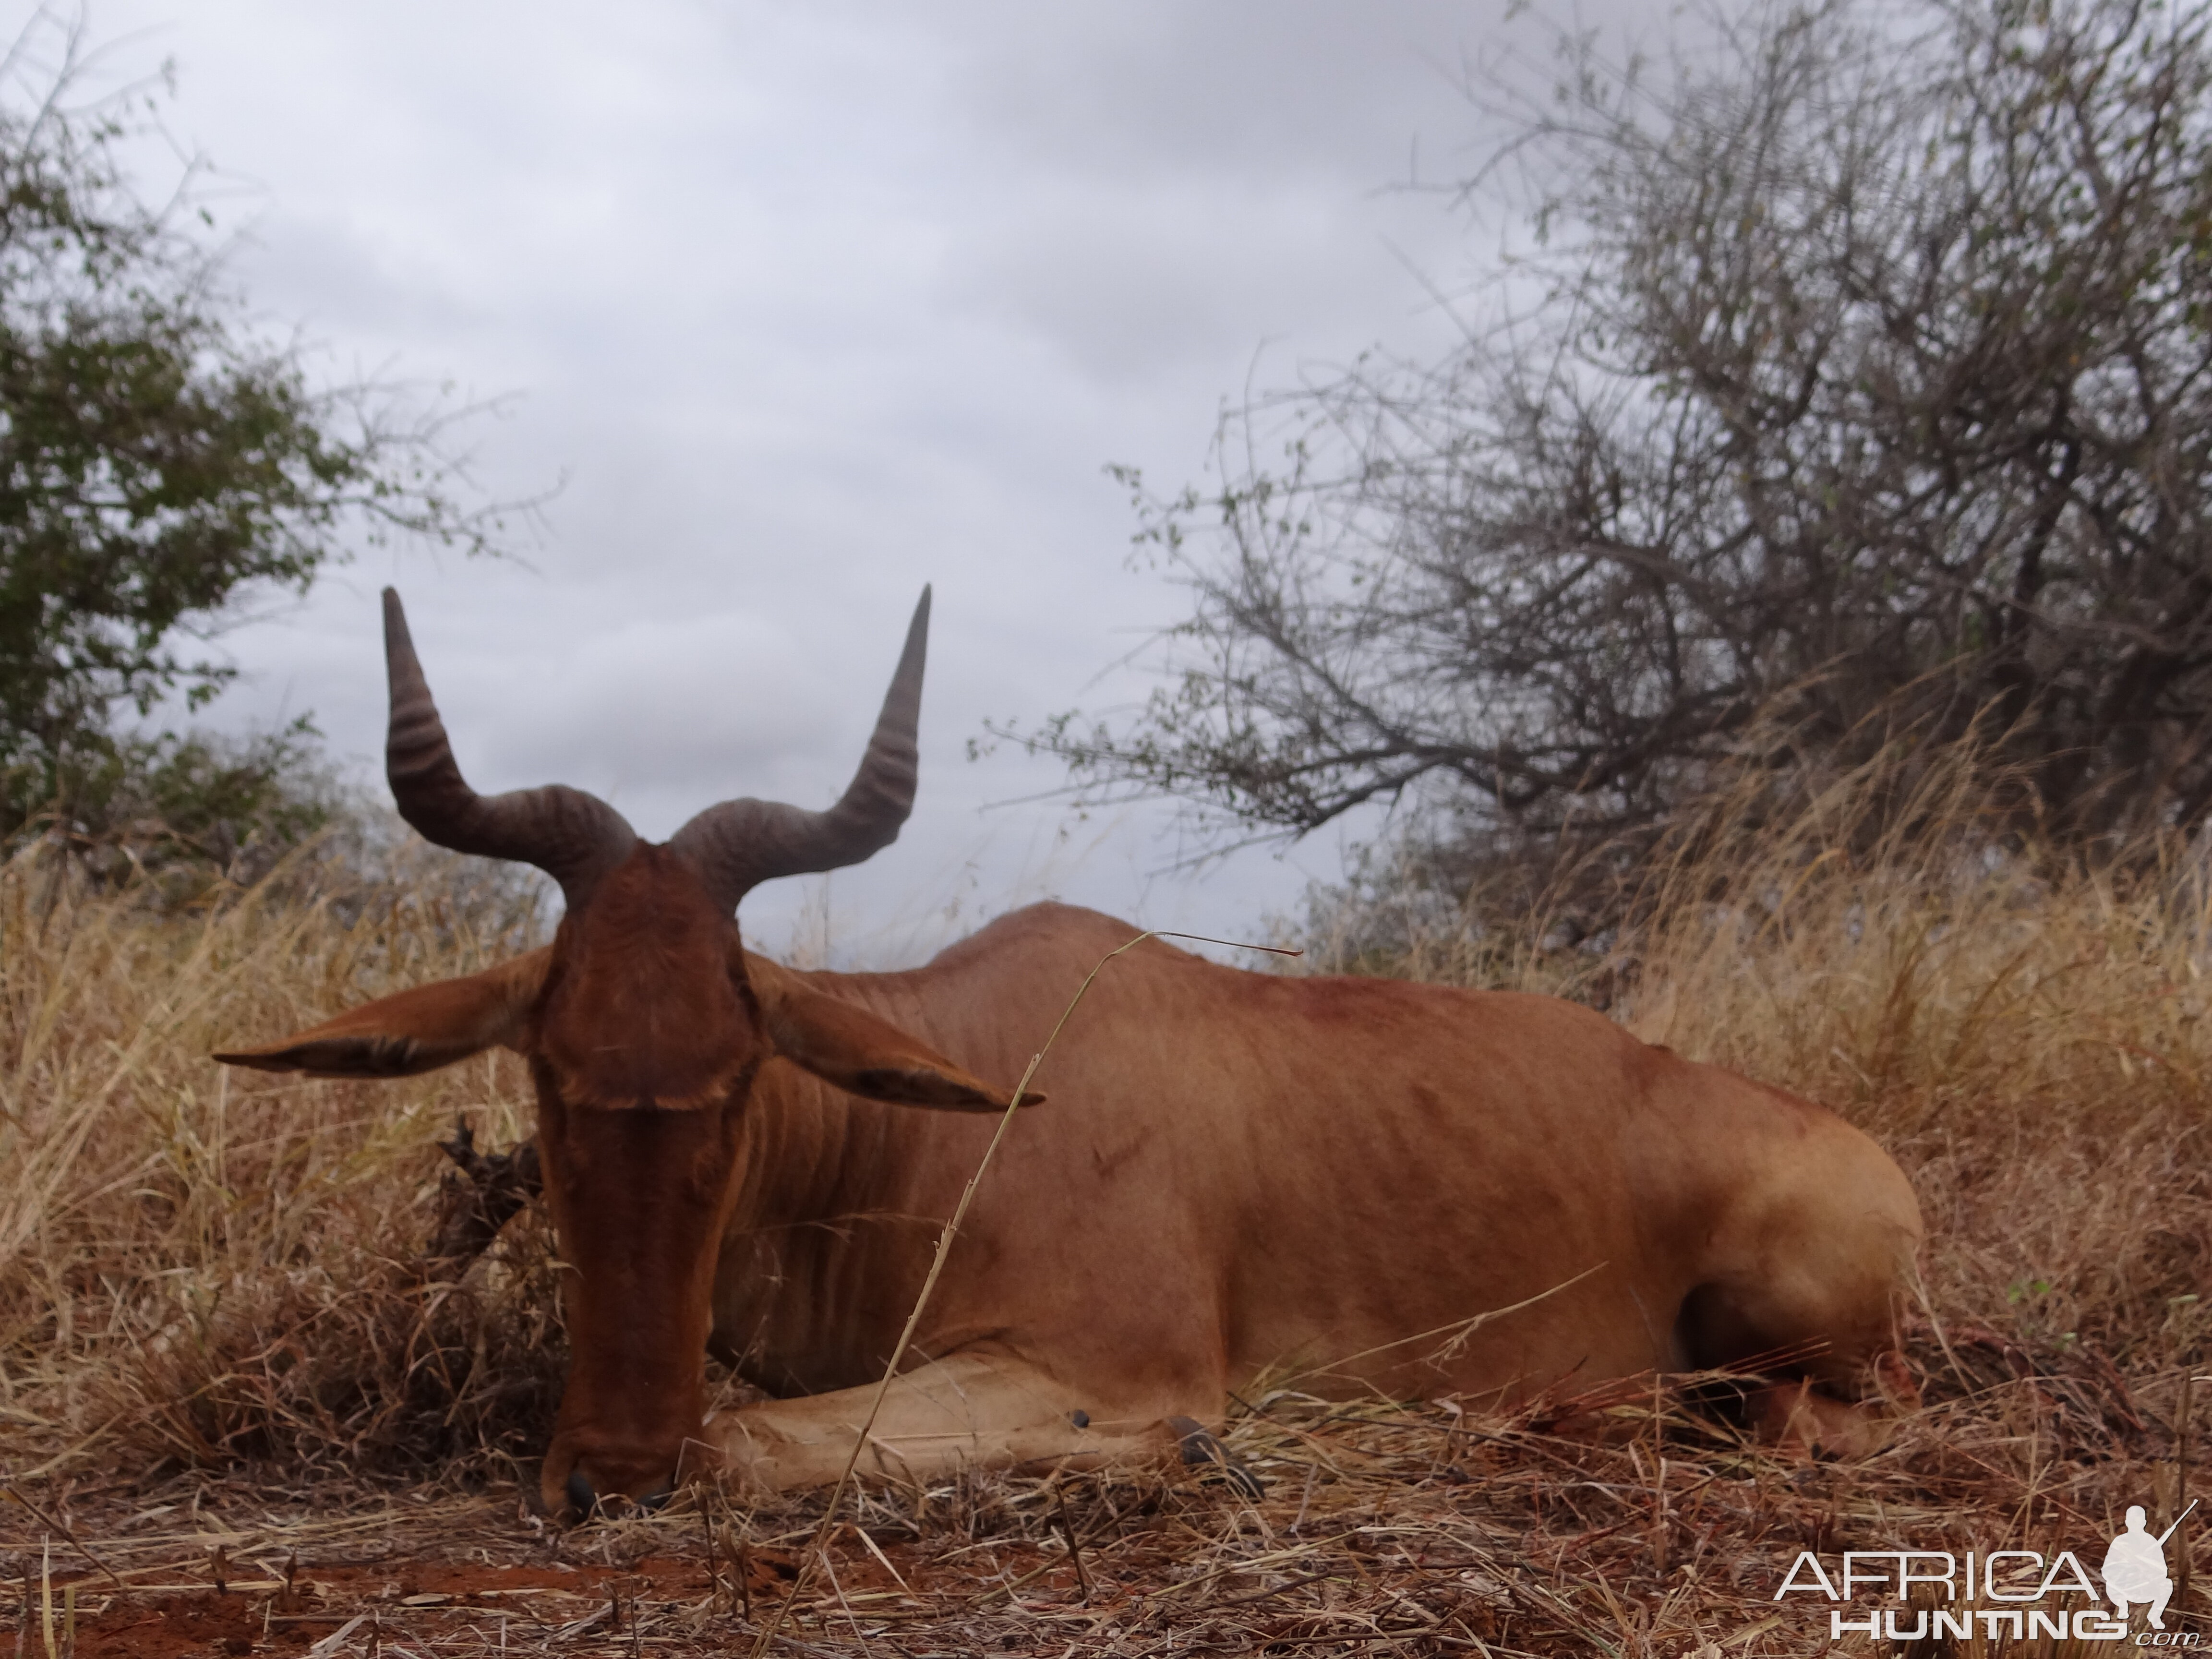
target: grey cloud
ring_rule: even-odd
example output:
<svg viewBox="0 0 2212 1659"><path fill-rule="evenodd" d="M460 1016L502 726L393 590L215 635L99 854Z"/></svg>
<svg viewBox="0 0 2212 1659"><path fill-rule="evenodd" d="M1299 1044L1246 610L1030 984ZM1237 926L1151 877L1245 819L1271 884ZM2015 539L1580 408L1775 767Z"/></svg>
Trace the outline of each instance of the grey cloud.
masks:
<svg viewBox="0 0 2212 1659"><path fill-rule="evenodd" d="M1401 172L1417 133L1462 129L1466 112L1454 79L1460 54L1504 9L1427 0L1381 0L1352 8L1328 0L1284 0L1261 6L1193 5L1171 0L1104 7L1053 8L996 4L969 8L957 88L971 118L1065 167L1125 179L1180 177L1194 167L1267 183L1291 173L1328 175L1366 189Z"/></svg>
<svg viewBox="0 0 2212 1659"><path fill-rule="evenodd" d="M1334 868L1334 842L1242 858L1196 880L1157 873L1184 850L1160 807L1073 820L1058 800L985 810L1059 785L1059 769L1008 751L971 767L960 750L984 719L1139 700L1152 682L1109 667L1178 610L1175 592L1122 568L1132 520L1103 462L1133 461L1167 487L1201 474L1218 401L1237 392L1263 339L1262 385L1380 338L1419 343L1437 324L1393 249L1449 280L1457 274L1459 228L1430 203L1385 193L1418 134L1431 155L1462 142L1464 106L1440 70L1500 11L1413 0L1134 0L1118 5L647 0L616 13L570 0L309 8L285 0L103 0L102 31L165 22L139 70L173 52L181 68L178 130L256 187L224 210L255 225L236 271L260 308L329 343L332 362L523 396L473 436L484 492L525 496L568 474L520 563L472 564L416 550L366 550L301 605L227 637L246 678L210 712L241 727L313 708L337 750L374 779L384 718L374 590L398 580L470 777L485 789L564 780L612 795L647 834L665 834L708 800L741 792L823 805L850 774L921 582L938 584L921 802L898 845L865 868L755 895L746 925L772 944L817 926L825 890L839 937L908 953L1014 900L1054 891L1152 921L1235 933Z"/></svg>

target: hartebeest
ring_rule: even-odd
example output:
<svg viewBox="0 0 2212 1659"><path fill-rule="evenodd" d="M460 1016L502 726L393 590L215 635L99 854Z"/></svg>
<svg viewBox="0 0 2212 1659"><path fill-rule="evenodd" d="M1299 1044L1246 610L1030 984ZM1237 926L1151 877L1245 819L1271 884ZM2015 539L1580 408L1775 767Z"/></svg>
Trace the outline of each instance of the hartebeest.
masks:
<svg viewBox="0 0 2212 1659"><path fill-rule="evenodd" d="M1921 1233L1917 1202L1899 1168L1866 1137L1815 1104L1640 1042L1595 1012L1546 996L1239 971L1148 941L1104 973L1038 1076L1051 1102L1015 1121L873 1431L864 1468L926 1479L955 1466L1153 1455L1175 1445L1174 1418L1219 1421L1230 1393L1269 1370L1322 1394L1522 1395L1555 1385L1791 1355L1800 1421L1869 1411L1895 1358L1894 1301ZM557 878L568 904L552 945L477 975L389 996L227 1063L333 1077L402 1077L504 1044L528 1060L544 1182L563 1257L572 1367L541 1480L549 1507L664 1493L696 1446L738 1477L778 1487L830 1481L843 1466L946 1217L994 1127L989 1118L1088 970L1137 930L1096 914L1048 904L1014 913L909 973L796 973L744 950L733 912L757 882L858 862L891 841L912 805L927 591L864 761L841 801L820 814L746 799L708 808L663 846L641 842L612 807L563 786L482 799L462 781L393 593L386 592L390 783L406 820L441 847L535 865ZM702 1361L710 1347L777 1398L708 1419Z"/></svg>

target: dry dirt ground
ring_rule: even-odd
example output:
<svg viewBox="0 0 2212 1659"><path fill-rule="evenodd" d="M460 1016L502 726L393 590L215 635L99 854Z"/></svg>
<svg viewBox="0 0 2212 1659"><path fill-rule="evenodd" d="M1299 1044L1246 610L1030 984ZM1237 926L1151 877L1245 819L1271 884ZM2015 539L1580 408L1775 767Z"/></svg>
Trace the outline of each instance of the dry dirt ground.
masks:
<svg viewBox="0 0 2212 1659"><path fill-rule="evenodd" d="M2124 1644L1831 1642L1826 1601L1774 1594L1799 1551L2072 1547L2092 1565L2128 1503L2146 1503L2160 1529L2185 1498L2188 1450L2171 1433L2181 1378L2130 1382L2080 1345L2037 1354L1992 1334L1922 1331L1913 1345L1929 1403L1865 1462L1813 1462L1757 1446L1646 1382L1507 1419L1482 1419L1450 1403L1358 1408L1281 1395L1239 1418L1228 1444L1265 1485L1255 1503L1211 1468L1146 1477L970 1478L925 1492L880 1489L847 1498L820 1550L822 1497L749 1506L712 1490L685 1493L665 1514L565 1528L548 1522L514 1486L473 1493L344 1485L312 1491L204 1474L11 1492L0 1537L1 1616L30 1659L255 1654L404 1659L489 1653L750 1652L781 1615L769 1650L785 1654L1129 1656L1398 1654L1746 1656L1890 1651L1915 1656L2118 1652ZM2179 1635L2203 1631L2204 1594L2185 1578L2166 1623ZM2168 1557L2187 1576L2196 1552L2187 1526Z"/></svg>

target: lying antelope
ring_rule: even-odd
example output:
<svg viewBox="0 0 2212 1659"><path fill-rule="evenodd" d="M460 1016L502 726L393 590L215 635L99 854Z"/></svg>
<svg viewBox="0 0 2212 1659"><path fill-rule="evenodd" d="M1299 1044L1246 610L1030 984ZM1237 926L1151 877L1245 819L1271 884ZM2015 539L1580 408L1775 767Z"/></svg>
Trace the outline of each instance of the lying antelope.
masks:
<svg viewBox="0 0 2212 1659"><path fill-rule="evenodd" d="M1895 1302L1922 1233L1916 1199L1896 1164L1863 1135L1816 1104L1641 1042L1592 1011L1539 995L1237 971L1148 940L1103 972L1036 1079L1048 1099L1012 1125L865 1448L864 1471L928 1481L958 1466L1127 1461L1169 1454L1263 1371L1321 1395L1516 1396L1627 1376L1793 1357L1781 1414L1832 1436L1911 1386L1896 1352ZM708 807L663 845L641 842L609 805L565 786L480 798L461 778L393 593L386 592L390 783L407 822L441 847L537 866L560 882L567 908L552 944L484 972L384 998L225 1063L325 1077L399 1078L504 1045L526 1059L537 1097L538 1154L563 1261L571 1369L541 1480L549 1508L657 1498L697 1466L777 1489L832 1481L845 1465L948 1216L1019 1075L1088 971L1137 931L1093 912L1043 904L1006 916L913 972L796 973L744 949L734 911L758 882L857 863L892 841L912 805L927 592L865 757L844 797L823 813L747 799ZM775 1398L708 1415L702 1358L711 1349Z"/></svg>

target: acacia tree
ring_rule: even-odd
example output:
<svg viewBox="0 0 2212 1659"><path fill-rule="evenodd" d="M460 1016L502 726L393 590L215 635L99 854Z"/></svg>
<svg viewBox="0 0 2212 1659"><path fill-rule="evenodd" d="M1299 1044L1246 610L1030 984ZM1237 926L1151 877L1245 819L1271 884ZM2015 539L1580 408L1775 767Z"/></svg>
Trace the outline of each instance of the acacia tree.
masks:
<svg viewBox="0 0 2212 1659"><path fill-rule="evenodd" d="M143 713L180 687L196 706L235 672L198 648L243 594L305 588L352 533L422 535L479 551L497 526L489 513L462 511L449 493L455 467L439 446L444 422L372 386L314 385L295 341L270 340L225 279L211 216L195 201L196 165L165 202L143 199L123 167L125 149L160 133L158 85L89 96L82 26L40 13L0 63L0 832L105 779L113 786L119 750L110 722L126 706ZM243 767L298 753L287 738L240 754ZM233 793L253 781L234 769L217 781Z"/></svg>
<svg viewBox="0 0 2212 1659"><path fill-rule="evenodd" d="M1415 830L1457 849L1650 832L1754 744L1765 765L1862 758L1870 744L1996 732L2022 808L2074 836L2199 819L2212 799L2212 73L2206 11L2135 0L1912 0L1880 10L1833 3L1757 11L1654 87L1571 44L1558 102L1510 106L1510 137L1472 191L1486 199L1517 181L1530 242L1448 362L1379 362L1247 406L1224 427L1219 486L1141 502L1145 542L1190 592L1191 615L1167 637L1178 678L1131 722L1061 716L1025 740L1063 757L1085 790L1181 793L1239 826L1302 834L1376 799L1413 802Z"/></svg>

